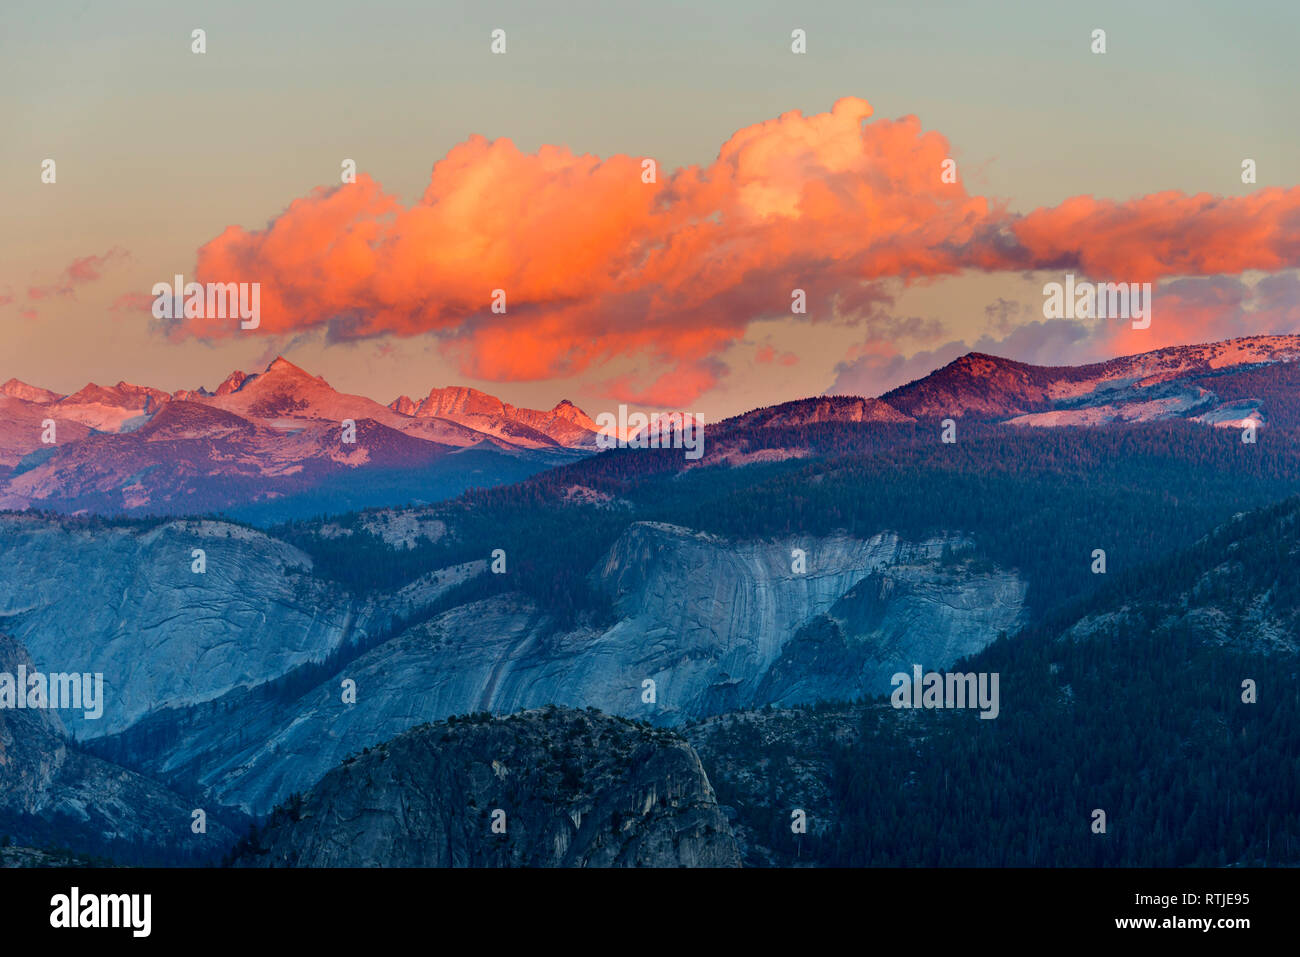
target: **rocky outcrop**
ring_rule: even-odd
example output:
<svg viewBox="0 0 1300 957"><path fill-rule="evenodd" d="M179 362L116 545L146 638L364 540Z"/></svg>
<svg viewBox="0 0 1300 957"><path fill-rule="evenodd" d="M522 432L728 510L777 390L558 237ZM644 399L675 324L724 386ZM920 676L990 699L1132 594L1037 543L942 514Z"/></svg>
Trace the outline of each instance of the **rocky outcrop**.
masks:
<svg viewBox="0 0 1300 957"><path fill-rule="evenodd" d="M324 777L315 788L278 811L253 845L244 847L236 862L240 866L431 867L732 867L741 863L738 848L696 753L679 735L593 712L548 708L495 719L487 716L422 726L347 761Z"/></svg>
<svg viewBox="0 0 1300 957"><path fill-rule="evenodd" d="M1013 633L1022 624L1026 585L1014 573L972 560L936 561L927 558L902 560L863 578L822 614L799 629L764 675L751 704L787 705L827 700L851 700L868 693L889 691L891 676L919 664L926 670L942 669L985 648L998 634Z"/></svg>

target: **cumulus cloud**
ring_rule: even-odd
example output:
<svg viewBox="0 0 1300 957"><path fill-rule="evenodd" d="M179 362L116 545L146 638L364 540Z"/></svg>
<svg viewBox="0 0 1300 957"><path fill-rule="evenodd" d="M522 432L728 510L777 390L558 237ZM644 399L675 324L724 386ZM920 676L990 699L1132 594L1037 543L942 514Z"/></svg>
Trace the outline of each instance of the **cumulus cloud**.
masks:
<svg viewBox="0 0 1300 957"><path fill-rule="evenodd" d="M616 358L635 358L654 370L645 382L625 376L605 380L612 393L673 406L667 399L709 388L726 372L715 360L756 319L790 316L791 290L806 290L809 312L790 321L864 321L880 314L881 279L913 280L979 270L1071 269L1124 282L1300 265L1300 189L1263 189L1238 199L1165 192L1122 203L1080 197L1020 216L939 176L950 144L913 117L869 120L873 110L865 100L845 97L821 115L791 112L736 132L708 166L688 166L644 184L640 157L578 155L555 145L525 154L507 139L469 138L436 164L421 200L406 207L368 176L300 198L262 229L229 228L198 250L199 281L262 283L261 331L275 335L318 329L334 341L434 333L465 375L501 382L571 375ZM233 334L233 324L195 318L174 324L169 335L215 337ZM489 309L496 288L506 292L506 314Z"/></svg>

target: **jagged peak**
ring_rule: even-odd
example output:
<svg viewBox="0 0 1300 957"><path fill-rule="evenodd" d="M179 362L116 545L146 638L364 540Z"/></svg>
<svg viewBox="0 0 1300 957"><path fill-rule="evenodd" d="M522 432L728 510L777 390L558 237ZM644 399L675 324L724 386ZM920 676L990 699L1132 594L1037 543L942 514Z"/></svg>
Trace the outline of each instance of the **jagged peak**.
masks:
<svg viewBox="0 0 1300 957"><path fill-rule="evenodd" d="M59 393L40 387L31 385L16 378L11 378L0 387L0 393L11 397L34 402L42 403L55 401L62 397Z"/></svg>
<svg viewBox="0 0 1300 957"><path fill-rule="evenodd" d="M496 396L473 387L465 386L450 385L442 387L432 387L426 397L443 396L459 397L460 396L489 398L501 402Z"/></svg>
<svg viewBox="0 0 1300 957"><path fill-rule="evenodd" d="M286 359L281 355L277 355L275 359L264 369L264 374L275 372L299 374L311 378L318 378L311 375L300 367Z"/></svg>
<svg viewBox="0 0 1300 957"><path fill-rule="evenodd" d="M169 393L151 386L140 385L124 381L120 381L112 388L120 393L131 394L144 394L159 397L169 396Z"/></svg>
<svg viewBox="0 0 1300 957"><path fill-rule="evenodd" d="M230 373L223 382L219 385L214 394L216 396L223 396L233 392L238 391L249 378L248 374L237 370Z"/></svg>
<svg viewBox="0 0 1300 957"><path fill-rule="evenodd" d="M578 424L588 428L594 427L594 422L584 410L566 398L557 403L550 411L553 416ZM590 427L586 423L591 423Z"/></svg>

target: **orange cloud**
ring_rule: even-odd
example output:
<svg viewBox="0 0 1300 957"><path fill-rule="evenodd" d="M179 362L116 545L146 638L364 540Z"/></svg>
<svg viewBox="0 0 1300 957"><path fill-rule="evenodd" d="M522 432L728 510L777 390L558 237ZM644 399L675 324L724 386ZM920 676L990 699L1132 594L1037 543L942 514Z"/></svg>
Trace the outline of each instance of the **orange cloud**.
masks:
<svg viewBox="0 0 1300 957"><path fill-rule="evenodd" d="M605 381L602 386L609 397L618 401L637 405L675 409L685 408L698 397L716 385L725 367L718 360L707 359L696 362L678 362L671 369L660 374L648 384L631 375L624 375Z"/></svg>
<svg viewBox="0 0 1300 957"><path fill-rule="evenodd" d="M1037 209L1012 225L1012 232L1038 265L1062 263L1112 281L1151 281L1168 276L1234 274L1249 270L1274 271L1300 265L1300 188L1272 188L1233 198L1165 191L1120 204L1084 196L1071 198L1053 209Z"/></svg>
<svg viewBox="0 0 1300 957"><path fill-rule="evenodd" d="M436 333L467 376L500 381L571 375L620 356L655 365L655 381L642 387L626 377L606 380L613 397L654 397L663 405L685 405L726 371L715 360L755 319L791 316L791 290L804 289L809 311L793 320L868 321L880 302L871 282L890 277L917 279L961 272L1069 268L1119 282L1300 265L1300 189L1267 189L1235 199L1162 193L1121 204L1081 197L1018 218L996 203L940 178L949 142L913 117L865 122L873 111L864 99L845 98L821 115L790 113L736 132L707 167L688 166L644 184L641 159L619 155L604 159L549 145L530 155L508 141L471 137L434 166L424 196L407 208L368 177L302 197L260 231L231 227L198 250L199 282L261 282L261 331L274 335L321 328L334 340ZM238 324L192 318L172 325L171 335L232 335ZM490 307L497 288L506 294L506 313L494 314Z"/></svg>

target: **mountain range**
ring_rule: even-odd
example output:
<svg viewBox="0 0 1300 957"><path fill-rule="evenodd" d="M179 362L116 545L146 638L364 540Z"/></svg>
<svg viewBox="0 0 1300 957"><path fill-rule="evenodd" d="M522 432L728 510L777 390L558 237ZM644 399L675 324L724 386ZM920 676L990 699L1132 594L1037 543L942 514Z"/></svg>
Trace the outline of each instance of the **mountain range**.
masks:
<svg viewBox="0 0 1300 957"><path fill-rule="evenodd" d="M366 507L435 502L472 488L505 484L594 453L599 429L590 416L565 399L549 410L521 409L480 391L462 387L435 388L418 401L403 395L385 406L364 396L344 394L281 357L259 374L232 373L215 389L168 391L120 382L111 388L92 384L66 396L12 378L0 388L0 509L40 508L69 513L171 515L219 512L261 524ZM1016 426L1083 426L1185 419L1219 427L1300 427L1300 336L1263 336L1202 345L1169 348L1085 366L1045 368L974 352L878 398L827 395L756 409L711 426L702 464L744 465L810 454L802 445L750 441L754 433L832 424L904 425L949 417ZM355 424L354 441L346 441L344 422Z"/></svg>
<svg viewBox="0 0 1300 957"><path fill-rule="evenodd" d="M265 513L277 519L362 506L438 500L472 487L516 480L541 469L594 451L596 424L567 400L546 411L515 408L474 389L436 389L417 405L403 396L389 407L364 397L342 393L281 357L259 374L231 373L215 391L183 390L172 393L122 382L109 388L92 384L67 397L11 379L0 387L0 509L46 508L60 511L118 514L189 514L219 510L250 517Z"/></svg>

